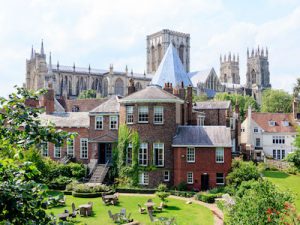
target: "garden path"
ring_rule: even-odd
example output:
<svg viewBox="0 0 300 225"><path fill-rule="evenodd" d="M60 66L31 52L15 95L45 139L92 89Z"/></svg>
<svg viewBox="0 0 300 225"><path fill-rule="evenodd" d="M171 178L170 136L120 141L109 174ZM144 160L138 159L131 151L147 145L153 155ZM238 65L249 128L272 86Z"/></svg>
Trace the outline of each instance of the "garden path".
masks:
<svg viewBox="0 0 300 225"><path fill-rule="evenodd" d="M225 224L223 222L224 217L223 212L219 209L215 203L213 204L206 203L196 200L193 198L187 198L176 196L171 195L170 198L172 198L182 200L188 202L186 201L190 201L196 204L198 204L210 209L212 211L214 218L214 225L221 225ZM153 194L146 194L128 193L120 193L120 195L133 196L156 196Z"/></svg>

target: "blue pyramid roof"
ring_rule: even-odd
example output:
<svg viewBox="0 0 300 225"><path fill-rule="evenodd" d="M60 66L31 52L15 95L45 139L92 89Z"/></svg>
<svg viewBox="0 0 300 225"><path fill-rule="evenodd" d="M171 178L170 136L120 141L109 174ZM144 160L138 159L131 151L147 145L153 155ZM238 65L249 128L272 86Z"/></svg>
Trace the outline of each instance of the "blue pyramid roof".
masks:
<svg viewBox="0 0 300 225"><path fill-rule="evenodd" d="M183 82L185 87L191 85L192 85L192 83L190 79L183 66L176 49L175 48L171 42L157 70L153 78L152 79L151 84L158 85L159 85L164 88L165 83L172 83L173 87L180 86L181 86L181 82Z"/></svg>

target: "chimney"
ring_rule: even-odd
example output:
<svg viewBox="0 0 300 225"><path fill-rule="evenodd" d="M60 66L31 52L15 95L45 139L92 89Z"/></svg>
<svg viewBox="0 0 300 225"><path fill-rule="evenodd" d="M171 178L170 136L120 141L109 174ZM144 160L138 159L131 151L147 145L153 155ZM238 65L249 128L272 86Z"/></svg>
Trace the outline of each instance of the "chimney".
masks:
<svg viewBox="0 0 300 225"><path fill-rule="evenodd" d="M136 90L135 89L134 80L131 78L129 81L128 91L128 95L129 95L135 92Z"/></svg>
<svg viewBox="0 0 300 225"><path fill-rule="evenodd" d="M191 85L190 84L187 88L187 94L186 98L187 108L187 124L190 125L192 124L192 109L193 105L192 98L193 98L192 94L193 90Z"/></svg>
<svg viewBox="0 0 300 225"><path fill-rule="evenodd" d="M163 89L164 90L172 94L173 94L173 90L172 83L171 83L167 82L169 83L165 83L165 85Z"/></svg>
<svg viewBox="0 0 300 225"><path fill-rule="evenodd" d="M48 89L47 93L46 93L42 96L40 105L45 108L46 115L47 114L51 114L55 111L54 104L54 89L52 88L52 84L50 84L48 85Z"/></svg>
<svg viewBox="0 0 300 225"><path fill-rule="evenodd" d="M184 84L185 83L181 82L181 85L178 91L178 97L182 99L183 100L185 100L185 93Z"/></svg>

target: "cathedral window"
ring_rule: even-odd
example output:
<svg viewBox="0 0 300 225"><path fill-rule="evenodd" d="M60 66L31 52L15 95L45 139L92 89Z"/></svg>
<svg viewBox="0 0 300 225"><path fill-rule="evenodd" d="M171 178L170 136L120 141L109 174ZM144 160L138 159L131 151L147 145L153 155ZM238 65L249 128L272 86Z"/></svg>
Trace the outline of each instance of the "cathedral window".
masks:
<svg viewBox="0 0 300 225"><path fill-rule="evenodd" d="M151 63L152 71L156 71L155 64L155 49L153 45L151 48Z"/></svg>
<svg viewBox="0 0 300 225"><path fill-rule="evenodd" d="M184 64L184 46L182 43L179 48L179 57L181 60L182 64Z"/></svg>
<svg viewBox="0 0 300 225"><path fill-rule="evenodd" d="M256 84L256 74L254 70L252 70L251 75L252 80L252 84Z"/></svg>
<svg viewBox="0 0 300 225"><path fill-rule="evenodd" d="M124 83L122 79L120 78L118 78L115 83L115 94L118 95L123 96L124 94Z"/></svg>
<svg viewBox="0 0 300 225"><path fill-rule="evenodd" d="M162 48L161 44L158 44L157 48L158 54L158 65L159 65L162 59Z"/></svg>

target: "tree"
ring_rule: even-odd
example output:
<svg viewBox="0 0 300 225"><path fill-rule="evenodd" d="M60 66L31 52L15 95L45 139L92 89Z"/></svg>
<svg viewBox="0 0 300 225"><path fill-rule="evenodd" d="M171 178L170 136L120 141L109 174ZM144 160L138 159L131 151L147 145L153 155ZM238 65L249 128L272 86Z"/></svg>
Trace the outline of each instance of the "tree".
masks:
<svg viewBox="0 0 300 225"><path fill-rule="evenodd" d="M164 203L167 197L169 197L170 193L168 192L167 191L167 186L164 184L160 184L157 189L156 195L158 196L156 197L159 197L163 203Z"/></svg>
<svg viewBox="0 0 300 225"><path fill-rule="evenodd" d="M234 109L237 103L239 106L240 116L243 120L244 118L249 106L251 106L251 107L253 111L259 111L259 106L253 97L247 95L245 96L238 94L221 93L217 93L214 98L214 100L224 101L226 101L224 100L231 101L232 106Z"/></svg>
<svg viewBox="0 0 300 225"><path fill-rule="evenodd" d="M42 207L42 203L44 202L46 195L46 186L35 182L34 177L39 175L40 173L32 163L25 162L25 163L18 165L11 159L7 159L5 160L0 160L0 220L5 224L49 224L53 219L51 216L47 215L45 211Z"/></svg>
<svg viewBox="0 0 300 225"><path fill-rule="evenodd" d="M282 90L281 90L268 89L263 92L262 97L261 112L280 113L278 112L286 113L290 113L292 110L292 96L286 92Z"/></svg>
<svg viewBox="0 0 300 225"><path fill-rule="evenodd" d="M80 93L78 97L78 99L85 99L92 98L96 98L96 91L92 89L88 89L90 90L85 90Z"/></svg>
<svg viewBox="0 0 300 225"><path fill-rule="evenodd" d="M297 84L294 84L293 92L293 96L295 97L299 97L300 91L300 78L297 78L296 83Z"/></svg>
<svg viewBox="0 0 300 225"><path fill-rule="evenodd" d="M17 88L17 92L10 94L8 98L0 97L0 104L0 157L14 157L16 153L22 154L26 150L39 146L43 142L51 142L60 145L62 145L67 138L73 138L75 134L70 134L61 130L57 130L53 124L43 125L38 118L43 111L43 109L27 106L25 103L27 99L38 100L40 96L46 92L46 90L40 90L35 92L22 88Z"/></svg>
<svg viewBox="0 0 300 225"><path fill-rule="evenodd" d="M204 94L197 95L193 95L193 102L197 102L206 101L208 100L208 98L206 94L207 93L202 93Z"/></svg>
<svg viewBox="0 0 300 225"><path fill-rule="evenodd" d="M231 225L242 224L270 224L274 225L281 224L298 224L297 218L292 218L295 216L291 214L291 203L294 201L289 193L280 191L276 186L269 181L261 179L259 181L255 181L247 182L247 184L241 183L243 184L239 187L244 190L237 191L240 193L244 193L240 196L235 196L235 203L229 210L228 217L228 221L225 223ZM295 221L295 223L288 223L292 221Z"/></svg>

